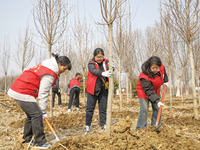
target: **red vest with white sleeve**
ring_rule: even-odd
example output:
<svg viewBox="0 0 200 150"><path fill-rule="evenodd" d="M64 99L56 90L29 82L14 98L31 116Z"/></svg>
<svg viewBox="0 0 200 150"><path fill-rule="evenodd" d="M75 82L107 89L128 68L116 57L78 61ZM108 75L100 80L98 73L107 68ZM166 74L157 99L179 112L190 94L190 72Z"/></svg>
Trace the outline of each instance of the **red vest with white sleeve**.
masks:
<svg viewBox="0 0 200 150"><path fill-rule="evenodd" d="M55 84L58 77L58 76L55 72L48 68L40 64L33 67L28 70L24 71L14 82L11 86L10 88L14 91L21 94L33 96L35 98L39 97L38 96L40 84L40 77L44 75L52 75L54 78L55 79L53 84L51 85L53 86Z"/></svg>

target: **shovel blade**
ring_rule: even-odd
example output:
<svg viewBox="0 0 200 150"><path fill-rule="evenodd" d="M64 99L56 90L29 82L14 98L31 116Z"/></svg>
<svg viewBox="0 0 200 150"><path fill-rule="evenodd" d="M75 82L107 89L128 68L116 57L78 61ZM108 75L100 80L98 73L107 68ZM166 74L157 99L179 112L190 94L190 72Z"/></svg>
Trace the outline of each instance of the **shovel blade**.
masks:
<svg viewBox="0 0 200 150"><path fill-rule="evenodd" d="M64 136L60 138L55 138L54 140L50 141L52 144L53 145L57 142L68 137Z"/></svg>

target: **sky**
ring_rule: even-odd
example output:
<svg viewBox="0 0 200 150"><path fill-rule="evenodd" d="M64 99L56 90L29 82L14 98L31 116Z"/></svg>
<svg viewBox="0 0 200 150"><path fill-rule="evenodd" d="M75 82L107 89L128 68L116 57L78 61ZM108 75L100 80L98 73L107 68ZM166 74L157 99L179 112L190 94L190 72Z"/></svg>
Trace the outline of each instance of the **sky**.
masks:
<svg viewBox="0 0 200 150"><path fill-rule="evenodd" d="M18 39L19 31L24 34L27 23L28 23L30 28L35 31L35 26L34 26L32 14L33 2L37 0L0 0L0 23L0 50L2 47L2 45L4 41L4 37L8 35L9 41L11 44L11 51L14 52ZM131 10L134 16L133 25L134 29L138 28L144 30L148 26L152 26L156 23L154 22L159 20L159 1L161 0L130 0L131 8ZM101 16L100 9L99 0L78 0L79 2L80 14L86 14L86 17L95 19L96 22L101 21ZM68 0L68 2L70 6L75 5L77 4L77 0ZM73 23L73 20L69 21ZM1 73L0 71L0 75L2 75Z"/></svg>

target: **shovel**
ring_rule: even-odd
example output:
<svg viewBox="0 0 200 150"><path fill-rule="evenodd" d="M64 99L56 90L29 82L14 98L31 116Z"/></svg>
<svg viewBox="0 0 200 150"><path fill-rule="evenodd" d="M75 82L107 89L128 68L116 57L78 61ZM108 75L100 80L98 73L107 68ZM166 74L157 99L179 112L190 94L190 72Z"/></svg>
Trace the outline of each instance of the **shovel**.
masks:
<svg viewBox="0 0 200 150"><path fill-rule="evenodd" d="M162 110L162 105L159 107L159 111L157 117L156 123L157 129L156 128L157 131L161 128L162 124L159 125L160 118ZM164 88L163 95L162 93L161 103L163 103L164 99L165 93L167 87L165 84Z"/></svg>
<svg viewBox="0 0 200 150"><path fill-rule="evenodd" d="M55 131L51 125L47 118L44 118L44 119L51 131L55 137L55 139L50 142L53 144L54 144L58 141L65 138L67 137L65 136L59 139L56 133L55 132Z"/></svg>

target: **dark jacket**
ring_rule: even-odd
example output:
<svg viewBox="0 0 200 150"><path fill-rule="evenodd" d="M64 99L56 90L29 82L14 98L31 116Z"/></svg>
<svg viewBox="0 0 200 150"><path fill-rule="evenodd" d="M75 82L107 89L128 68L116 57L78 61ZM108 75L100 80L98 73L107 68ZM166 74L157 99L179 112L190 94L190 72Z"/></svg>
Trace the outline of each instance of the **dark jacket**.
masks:
<svg viewBox="0 0 200 150"><path fill-rule="evenodd" d="M103 62L99 64L100 63L97 63L99 67L99 71L98 68L97 70L95 65L91 60L88 65L88 68L91 73L99 77L97 79L96 81L94 93L94 95L98 96L100 93L100 92L105 90L103 79L104 81L108 81L109 80L105 77L104 77L100 74L103 74L101 73L105 71L103 66ZM106 65L109 71L109 67L108 65L109 61L107 59L106 64ZM96 62L94 58L92 60Z"/></svg>
<svg viewBox="0 0 200 150"><path fill-rule="evenodd" d="M143 89L146 95L151 102L159 103L158 102L160 101L160 97L155 93L153 86L151 82L143 78L141 78L140 81ZM168 77L165 69L164 73L165 71L164 76L164 83L168 82ZM144 66L143 64L142 69L143 74L146 74L147 76L147 73ZM157 75L160 76L161 76L160 72L158 72Z"/></svg>
<svg viewBox="0 0 200 150"><path fill-rule="evenodd" d="M60 89L59 84L59 78L58 78L55 85L52 87L52 91L56 93L59 93Z"/></svg>

